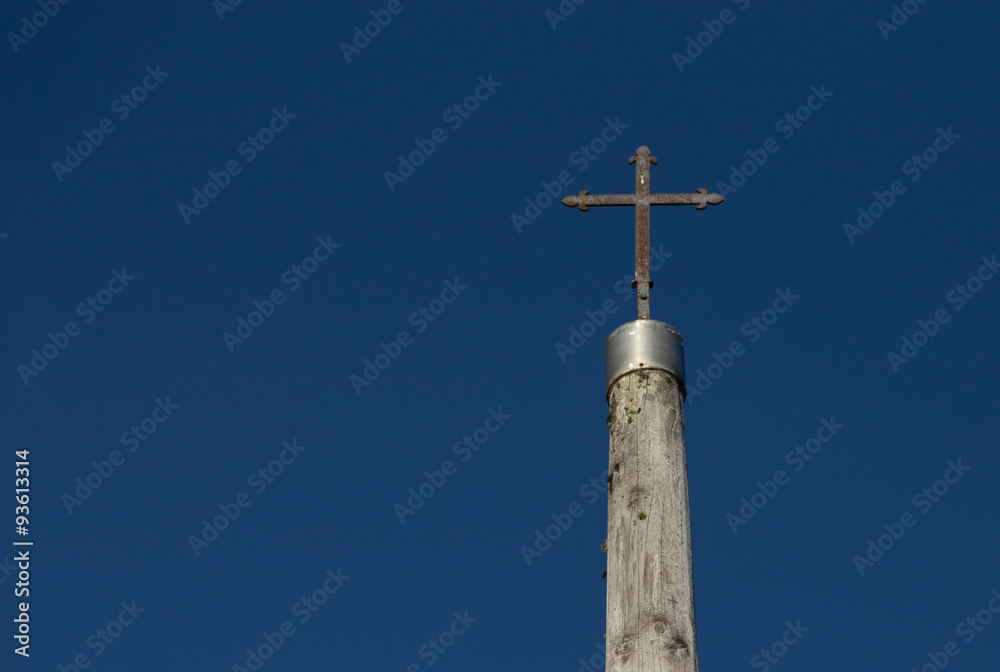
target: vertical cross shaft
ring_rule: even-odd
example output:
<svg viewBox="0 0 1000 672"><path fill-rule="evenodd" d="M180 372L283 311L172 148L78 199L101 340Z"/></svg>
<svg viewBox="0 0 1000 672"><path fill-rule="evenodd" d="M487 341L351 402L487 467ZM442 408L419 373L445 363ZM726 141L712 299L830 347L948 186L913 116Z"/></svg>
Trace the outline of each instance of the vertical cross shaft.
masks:
<svg viewBox="0 0 1000 672"><path fill-rule="evenodd" d="M723 197L716 193L709 194L704 188L698 188L697 193L677 194L652 194L650 190L650 165L656 165L658 159L650 154L649 148L644 145L637 148L635 156L630 157L629 164L636 164L636 185L634 194L608 194L592 195L585 189L576 196L566 196L562 202L569 207L578 207L582 211L587 211L590 206L632 206L636 207L635 234L636 245L635 274L633 285L637 292L637 310L639 319L650 319L649 292L653 285L650 274L650 205L695 205L700 210L723 201Z"/></svg>
<svg viewBox="0 0 1000 672"><path fill-rule="evenodd" d="M636 191L635 276L632 286L637 290L638 319L650 319L649 301L649 291L653 285L650 275L650 206L647 198L650 194L650 164L656 164L656 158L651 156L648 149L642 153L643 146L638 149L636 155L630 158L630 163L636 164Z"/></svg>

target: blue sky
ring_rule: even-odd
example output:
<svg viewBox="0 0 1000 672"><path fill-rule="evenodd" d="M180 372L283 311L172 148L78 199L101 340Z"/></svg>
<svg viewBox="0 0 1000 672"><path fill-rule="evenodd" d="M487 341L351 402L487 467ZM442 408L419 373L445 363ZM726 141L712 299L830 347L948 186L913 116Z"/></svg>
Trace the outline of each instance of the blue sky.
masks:
<svg viewBox="0 0 1000 672"><path fill-rule="evenodd" d="M9 669L366 669L412 671L601 668L604 630L607 436L602 343L615 327L633 319L633 215L627 209L570 210L557 202L565 194L632 191L635 176L627 159L644 143L659 160L650 178L656 192L722 191L726 202L707 209L654 208L652 313L684 336L689 387L686 417L700 662L703 669L843 670L988 669L1000 652L997 524L999 245L991 194L997 177L996 5L923 2L808 5L741 0L632 8L596 0L489 3L187 1L149 6L8 2L0 12L4 125L0 232L2 433L6 540L0 554L0 592ZM30 451L30 659L15 654L15 493L15 450Z"/></svg>

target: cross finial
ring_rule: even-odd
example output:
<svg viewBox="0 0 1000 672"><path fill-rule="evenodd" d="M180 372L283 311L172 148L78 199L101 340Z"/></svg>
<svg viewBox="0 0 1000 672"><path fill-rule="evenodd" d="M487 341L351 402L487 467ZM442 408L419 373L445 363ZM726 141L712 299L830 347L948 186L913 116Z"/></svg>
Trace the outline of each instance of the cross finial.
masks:
<svg viewBox="0 0 1000 672"><path fill-rule="evenodd" d="M592 206L636 206L636 240L635 279L631 285L637 290L638 319L649 319L649 289L654 285L649 276L650 256L650 205L696 205L697 210L703 210L710 204L718 204L724 200L719 193L709 193L703 188L697 189L697 193L677 194L650 194L650 165L656 165L657 161L647 146L643 145L636 149L636 154L629 159L629 164L636 164L636 185L634 194L610 194L592 195L586 190L581 191L578 196L567 196L562 201L564 205L586 211Z"/></svg>

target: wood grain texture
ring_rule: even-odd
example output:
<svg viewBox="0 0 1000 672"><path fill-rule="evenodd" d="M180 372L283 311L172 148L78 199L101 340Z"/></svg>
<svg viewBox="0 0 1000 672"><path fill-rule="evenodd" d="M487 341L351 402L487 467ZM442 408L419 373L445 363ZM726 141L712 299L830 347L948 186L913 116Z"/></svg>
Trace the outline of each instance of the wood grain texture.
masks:
<svg viewBox="0 0 1000 672"><path fill-rule="evenodd" d="M616 382L609 397L610 429L607 608L607 672L698 672L696 638L690 517L686 462L683 402L677 380L665 371L645 370L628 373Z"/></svg>

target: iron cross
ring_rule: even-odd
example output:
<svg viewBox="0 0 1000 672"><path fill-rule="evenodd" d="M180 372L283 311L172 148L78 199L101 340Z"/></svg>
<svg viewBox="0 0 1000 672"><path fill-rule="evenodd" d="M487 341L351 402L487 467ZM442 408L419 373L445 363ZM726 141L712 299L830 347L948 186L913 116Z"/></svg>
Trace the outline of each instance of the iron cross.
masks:
<svg viewBox="0 0 1000 672"><path fill-rule="evenodd" d="M581 211L587 211L590 206L636 206L636 226L635 279L631 286L637 290L638 319L650 319L649 290L653 285L650 276L650 205L696 205L698 210L705 209L708 204L719 204L724 198L718 193L709 193L703 188L697 189L697 193L677 194L650 194L650 164L656 165L657 158L650 155L650 149L644 145L636 149L636 155L629 158L629 164L636 164L636 191L632 194L610 194L592 195L586 190L581 191L578 196L567 196L562 201L564 205L571 207L578 206Z"/></svg>

